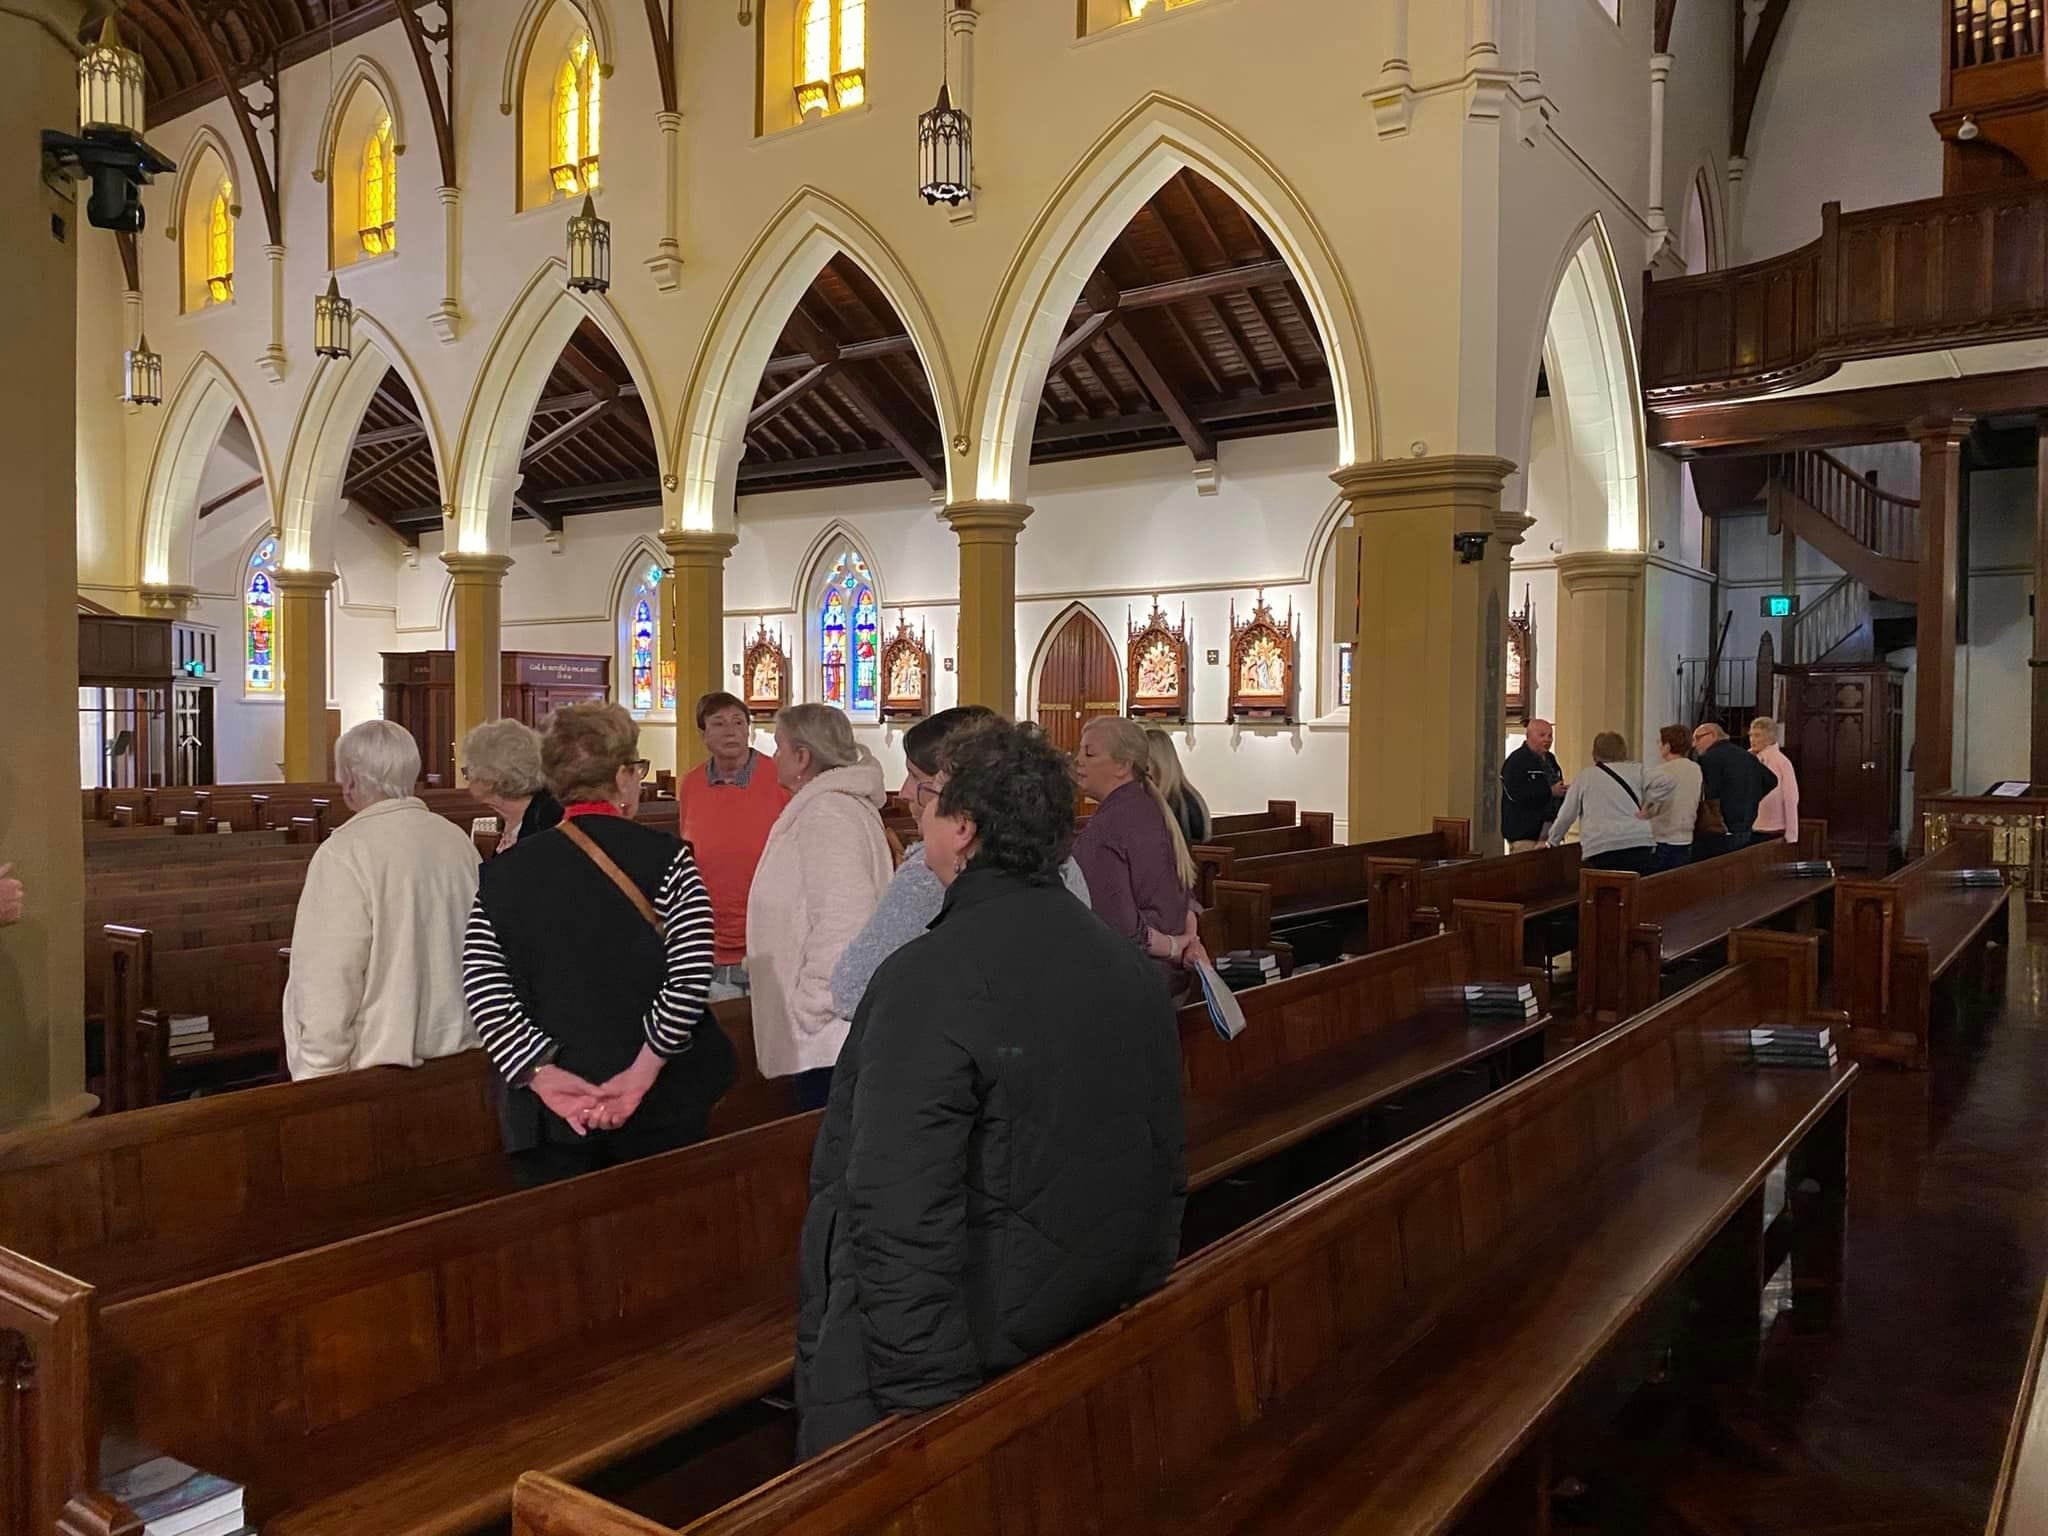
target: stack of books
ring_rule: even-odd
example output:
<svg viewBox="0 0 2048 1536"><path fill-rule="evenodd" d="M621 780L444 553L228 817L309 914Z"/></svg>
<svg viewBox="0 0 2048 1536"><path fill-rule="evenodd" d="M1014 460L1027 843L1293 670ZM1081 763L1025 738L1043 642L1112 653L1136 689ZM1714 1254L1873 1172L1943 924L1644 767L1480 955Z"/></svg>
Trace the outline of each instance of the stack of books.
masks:
<svg viewBox="0 0 2048 1536"><path fill-rule="evenodd" d="M1801 879L1832 878L1836 873L1835 866L1829 860L1795 860L1782 862L1774 866L1775 873L1780 877Z"/></svg>
<svg viewBox="0 0 2048 1536"><path fill-rule="evenodd" d="M1996 868L1977 868L1955 871L1952 877L1953 884L1960 887L1982 887L1987 888L2003 886L2005 882L2003 872Z"/></svg>
<svg viewBox="0 0 2048 1536"><path fill-rule="evenodd" d="M1277 955L1268 950L1239 950L1226 953L1215 961L1215 970L1232 992L1258 986L1279 976L1280 967Z"/></svg>
<svg viewBox="0 0 2048 1536"><path fill-rule="evenodd" d="M170 1456L157 1456L105 1478L102 1491L118 1500L141 1519L144 1536L230 1536L245 1529L244 1487L211 1474L203 1473Z"/></svg>
<svg viewBox="0 0 2048 1536"><path fill-rule="evenodd" d="M1462 993L1467 1015L1472 1018L1535 1019L1540 1015L1540 1004L1532 987L1526 984L1488 982L1464 985Z"/></svg>
<svg viewBox="0 0 2048 1536"><path fill-rule="evenodd" d="M173 1059L211 1051L215 1042L210 1025L210 1016L203 1014L172 1014L168 1021L168 1055Z"/></svg>
<svg viewBox="0 0 2048 1536"><path fill-rule="evenodd" d="M1827 1068L1835 1066L1839 1058L1828 1027L1774 1025L1749 1029L1748 1038L1752 1057L1757 1065Z"/></svg>

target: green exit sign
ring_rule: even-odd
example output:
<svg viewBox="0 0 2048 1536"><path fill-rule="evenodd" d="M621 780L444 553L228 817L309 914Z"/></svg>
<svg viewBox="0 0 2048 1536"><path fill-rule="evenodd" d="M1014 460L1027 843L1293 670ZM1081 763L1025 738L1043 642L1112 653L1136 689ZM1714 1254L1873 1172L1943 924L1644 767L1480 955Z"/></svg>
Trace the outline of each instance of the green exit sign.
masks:
<svg viewBox="0 0 2048 1536"><path fill-rule="evenodd" d="M1799 603L1796 594L1766 594L1761 601L1761 616L1767 619L1782 619L1791 617L1798 611Z"/></svg>

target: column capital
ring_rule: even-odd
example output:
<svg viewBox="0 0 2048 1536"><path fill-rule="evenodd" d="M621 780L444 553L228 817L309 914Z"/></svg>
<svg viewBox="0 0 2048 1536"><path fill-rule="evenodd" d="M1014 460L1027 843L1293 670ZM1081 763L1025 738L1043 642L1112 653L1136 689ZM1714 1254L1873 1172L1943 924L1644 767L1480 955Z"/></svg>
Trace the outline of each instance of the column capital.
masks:
<svg viewBox="0 0 2048 1536"><path fill-rule="evenodd" d="M1027 504L987 501L971 501L950 504L942 509L941 515L963 541L990 542L1002 540L1015 542L1033 509Z"/></svg>
<svg viewBox="0 0 2048 1536"><path fill-rule="evenodd" d="M735 533L710 530L663 529L658 537L673 562L679 565L703 566L709 564L722 565L736 547L738 541Z"/></svg>
<svg viewBox="0 0 2048 1536"><path fill-rule="evenodd" d="M1555 567L1560 584L1568 595L1586 591L1627 589L1640 584L1647 566L1647 556L1640 551L1593 550L1564 553L1556 558Z"/></svg>
<svg viewBox="0 0 2048 1536"><path fill-rule="evenodd" d="M338 572L321 570L281 568L274 573L273 580L278 588L287 593L312 594L324 594L338 582Z"/></svg>
<svg viewBox="0 0 2048 1536"><path fill-rule="evenodd" d="M1955 414L1929 416L1909 423L1906 430L1909 438L1925 447L1938 445L1957 446L1970 437L1978 418L1969 415Z"/></svg>
<svg viewBox="0 0 2048 1536"><path fill-rule="evenodd" d="M514 562L510 556L500 554L449 552L440 556L442 563L450 571L458 585L501 584L504 576Z"/></svg>
<svg viewBox="0 0 2048 1536"><path fill-rule="evenodd" d="M1516 467L1511 461L1494 456L1448 455L1401 459L1389 459L1341 467L1330 476L1356 516L1450 506L1495 512L1504 482Z"/></svg>
<svg viewBox="0 0 2048 1536"><path fill-rule="evenodd" d="M140 590L141 604L146 612L181 619L187 617L197 602L197 592L191 585L144 586Z"/></svg>
<svg viewBox="0 0 2048 1536"><path fill-rule="evenodd" d="M1666 84L1675 62L1675 56L1668 52L1655 52L1649 58L1652 85L1659 86Z"/></svg>

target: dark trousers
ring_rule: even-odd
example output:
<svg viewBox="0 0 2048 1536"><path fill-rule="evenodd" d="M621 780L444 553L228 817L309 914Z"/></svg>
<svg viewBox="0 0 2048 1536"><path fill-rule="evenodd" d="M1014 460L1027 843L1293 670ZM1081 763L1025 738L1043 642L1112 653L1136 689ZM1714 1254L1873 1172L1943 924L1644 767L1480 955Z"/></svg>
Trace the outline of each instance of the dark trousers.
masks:
<svg viewBox="0 0 2048 1536"><path fill-rule="evenodd" d="M510 1154L520 1187L531 1188L671 1151L704 1140L710 1105L661 1122L642 1122L637 1116L616 1130L598 1131L571 1141L545 1139L530 1149ZM550 1115L552 1136L574 1136Z"/></svg>
<svg viewBox="0 0 2048 1536"><path fill-rule="evenodd" d="M1659 843L1654 847L1651 873L1657 873L1689 864L1693 857L1693 845Z"/></svg>
<svg viewBox="0 0 2048 1536"><path fill-rule="evenodd" d="M1739 851L1749 845L1753 836L1747 829L1739 832L1696 837L1694 845L1693 862L1699 862Z"/></svg>
<svg viewBox="0 0 2048 1536"><path fill-rule="evenodd" d="M1581 868L1647 874L1651 872L1654 849L1651 845L1613 850L1589 857L1582 857Z"/></svg>
<svg viewBox="0 0 2048 1536"><path fill-rule="evenodd" d="M794 1078L794 1094L798 1111L805 1112L824 1108L828 1102L834 1068L827 1067L799 1071Z"/></svg>

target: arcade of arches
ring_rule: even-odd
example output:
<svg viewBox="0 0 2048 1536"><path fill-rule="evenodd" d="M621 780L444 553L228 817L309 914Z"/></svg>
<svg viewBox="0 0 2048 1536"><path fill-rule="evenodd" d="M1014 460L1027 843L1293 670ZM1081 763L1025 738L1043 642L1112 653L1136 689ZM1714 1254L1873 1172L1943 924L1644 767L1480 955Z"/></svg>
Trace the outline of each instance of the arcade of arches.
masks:
<svg viewBox="0 0 2048 1536"><path fill-rule="evenodd" d="M58 178L11 177L0 263L10 397L0 435L13 493L0 569L0 636L21 664L0 677L0 856L34 892L33 921L0 937L0 1127L84 1112L84 863L75 823L44 811L81 785L324 783L338 731L398 709L411 664L440 691L413 727L430 774L453 776L462 733L501 712L528 660L550 658L633 713L657 770L701 762L691 705L710 690L751 691L750 650L774 641L788 699L838 705L896 784L910 718L963 702L1038 721L1065 748L1091 717L1152 714L1219 815L1284 801L1332 813L1337 843L1394 838L1457 817L1487 855L1502 845L1499 770L1532 719L1550 720L1569 777L1608 730L1654 766L1659 726L1799 710L1804 680L1853 666L1892 703L1862 749L1806 747L1807 800L1874 867L1917 848L1928 796L2048 777L2048 628L2032 613L2047 293L2000 241L2048 221L1946 116L1953 62L1909 0L1868 0L1890 23L1843 22L1850 0L1471 0L1085 0L1077 5L758 0L743 7L591 0L455 5L446 0L128 0L118 23L145 67L150 141L178 165L143 189L141 234L97 230ZM74 56L109 7L92 0L0 5L0 143L75 124ZM1974 196L1984 291L1919 314L1872 275L1941 260L1940 242L1889 206ZM152 694L77 672L79 618L162 621L194 658ZM943 80L973 124L974 194L957 208L919 198L913 121ZM609 288L569 285L566 226L586 206L609 222ZM315 353L314 300L333 283L353 308L346 352ZM161 355L161 401L123 402L123 358L144 340ZM1822 320L1778 323L1791 262Z"/></svg>

